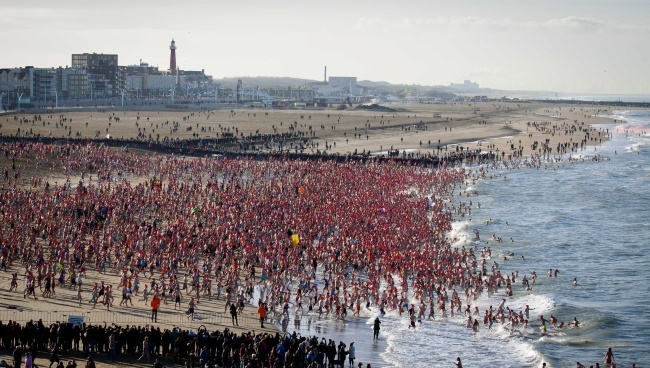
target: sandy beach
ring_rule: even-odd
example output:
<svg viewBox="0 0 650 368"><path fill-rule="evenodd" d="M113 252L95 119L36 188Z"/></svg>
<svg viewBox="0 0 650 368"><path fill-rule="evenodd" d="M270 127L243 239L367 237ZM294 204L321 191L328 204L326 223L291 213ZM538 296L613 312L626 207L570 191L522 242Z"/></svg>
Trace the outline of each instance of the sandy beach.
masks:
<svg viewBox="0 0 650 368"><path fill-rule="evenodd" d="M612 111L608 107L593 105L562 105L528 102L455 102L444 104L388 104L384 106L395 111L372 111L357 109L344 110L324 109L285 110L241 109L182 111L158 110L127 111L119 109L78 112L58 112L50 114L39 114L42 120L34 121L35 114L0 116L0 132L4 136L39 136L59 138L103 138L107 136L123 139L138 138L142 140L217 138L230 134L241 138L256 134L265 134L298 132L304 140L308 140L304 153L322 152L348 154L367 152L384 155L390 149L423 155L443 154L456 149L456 145L466 148L510 153L521 149L523 155L531 155L534 142L546 142L552 148L561 143L580 141L585 134L564 134L565 131L587 129L589 125L610 122L607 118L597 116ZM588 145L598 144L600 137L596 136Z"/></svg>
<svg viewBox="0 0 650 368"><path fill-rule="evenodd" d="M146 140L150 133L154 139L216 138L228 133L245 137L250 134L298 131L310 140L311 147L304 152L328 151L344 154L364 151L379 155L390 149L425 155L444 154L462 148L478 149L511 155L516 152L524 156L538 153L536 143L542 142L553 148L563 144L580 143L584 138L589 146L596 145L608 138L604 132L591 131L590 125L612 122L608 119L595 116L610 111L600 106L568 106L531 103L453 103L441 105L410 104L386 106L397 111L279 110L261 110L255 109L195 111L127 111L117 110L40 114L40 121L32 114L0 116L0 131L3 136L30 136L92 138L109 136L126 139L139 137ZM76 292L65 287L56 289L56 298L43 299L31 300L21 299L23 285L19 285L18 292L8 292L12 273L0 273L0 320L28 321L41 319L47 324L67 320L71 317L83 317L84 322L93 324L150 325L151 307L138 296L133 297L133 307L120 307L119 276L111 271L103 273L88 269L84 281L86 286L102 282L115 288L115 304L109 311L106 306L89 304L90 294L87 287L81 305L76 300ZM200 301L196 308L196 318L191 322L185 315L190 296L184 294L181 308L175 311L173 298L161 305L157 327L168 329L175 327L194 331L206 324L209 330L228 328L237 332L253 331L274 333L279 330L269 323L261 330L254 306L247 305L237 327L233 326L226 311L224 298ZM22 185L29 176L41 176L48 179L66 180L57 170L36 172L32 162L21 160L17 165L24 172ZM24 267L16 262L10 269L21 274ZM10 160L3 158L0 166L10 165ZM9 362L10 355L0 356Z"/></svg>

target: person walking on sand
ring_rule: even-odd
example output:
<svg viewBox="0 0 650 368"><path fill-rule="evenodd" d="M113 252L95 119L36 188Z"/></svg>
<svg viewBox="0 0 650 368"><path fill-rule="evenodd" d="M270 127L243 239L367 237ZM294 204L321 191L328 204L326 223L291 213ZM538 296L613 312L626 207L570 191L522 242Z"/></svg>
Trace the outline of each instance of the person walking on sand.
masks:
<svg viewBox="0 0 650 368"><path fill-rule="evenodd" d="M110 311L110 306L111 308L114 299L112 295L112 285L110 285L106 287L106 290L104 296L104 300L103 302L106 306L108 311Z"/></svg>
<svg viewBox="0 0 650 368"><path fill-rule="evenodd" d="M237 308L235 304L231 304L230 307L230 312L233 325L240 326L238 325L237 312Z"/></svg>
<svg viewBox="0 0 650 368"><path fill-rule="evenodd" d="M33 276L32 278L31 276L27 278L26 283L24 294L24 298L25 298L31 295L33 296L35 300L39 300L38 299L35 294L35 286Z"/></svg>
<svg viewBox="0 0 650 368"><path fill-rule="evenodd" d="M148 302L149 292L148 286L149 285L145 284L145 287L143 291L143 297L142 301L146 304Z"/></svg>
<svg viewBox="0 0 650 368"><path fill-rule="evenodd" d="M77 275L77 279L76 283L77 287L81 287L83 282L82 272L79 272Z"/></svg>
<svg viewBox="0 0 650 368"><path fill-rule="evenodd" d="M150 358L149 351L149 337L147 336L145 336L142 345L142 355L136 360L140 361L141 359L146 357L147 360L151 359Z"/></svg>
<svg viewBox="0 0 650 368"><path fill-rule="evenodd" d="M264 321L266 317L267 313L267 309L266 308L265 303L261 302L258 308L258 314L260 321L261 324L261 328L264 328Z"/></svg>
<svg viewBox="0 0 650 368"><path fill-rule="evenodd" d="M58 364L60 361L60 359L58 355L58 350L55 346L53 350L52 348L52 352L51 355L49 359L50 363L48 367L49 368L51 368L54 363Z"/></svg>
<svg viewBox="0 0 650 368"><path fill-rule="evenodd" d="M187 317L192 319L190 320L194 320L195 306L196 303L195 302L193 296L188 304L188 310L186 311Z"/></svg>
<svg viewBox="0 0 650 368"><path fill-rule="evenodd" d="M176 288L174 293L175 297L174 311L178 305L178 307L179 311L181 308L182 293L180 289L178 288Z"/></svg>
<svg viewBox="0 0 650 368"><path fill-rule="evenodd" d="M23 351L19 345L18 344L15 348L14 352L13 350L13 355L14 367L19 367L21 366L22 358Z"/></svg>
<svg viewBox="0 0 650 368"><path fill-rule="evenodd" d="M27 352L25 358L25 368L33 368L33 360L32 356L30 352Z"/></svg>
<svg viewBox="0 0 650 368"><path fill-rule="evenodd" d="M151 319L152 322L158 322L157 320L158 310L160 305L160 301L161 301L160 297L156 294L153 298L151 302L151 306L152 310Z"/></svg>
<svg viewBox="0 0 650 368"><path fill-rule="evenodd" d="M18 283L18 277L16 272L14 272L13 274L12 272L12 277L9 291L17 291Z"/></svg>
<svg viewBox="0 0 650 368"><path fill-rule="evenodd" d="M96 307L98 300L99 297L98 292L96 284L95 287L94 286L91 296L91 300L88 302L93 304L93 309Z"/></svg>
<svg viewBox="0 0 650 368"><path fill-rule="evenodd" d="M123 306L128 306L127 303L128 303L127 294L128 288L125 284L122 290L122 299L120 303L119 304L120 306L125 305Z"/></svg>
<svg viewBox="0 0 650 368"><path fill-rule="evenodd" d="M133 292L131 286L127 287L126 296L126 300L133 306L132 298L133 296ZM127 306L127 304L125 301L125 306Z"/></svg>
<svg viewBox="0 0 650 368"><path fill-rule="evenodd" d="M81 287L80 285L77 289L77 294L76 299L78 300L79 306L81 306L82 300L82 292Z"/></svg>

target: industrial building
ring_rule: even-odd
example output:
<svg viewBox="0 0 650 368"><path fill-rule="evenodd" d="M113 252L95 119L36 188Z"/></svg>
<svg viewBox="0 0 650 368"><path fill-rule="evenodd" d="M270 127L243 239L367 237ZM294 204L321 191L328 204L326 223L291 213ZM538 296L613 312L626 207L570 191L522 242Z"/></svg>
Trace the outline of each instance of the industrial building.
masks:
<svg viewBox="0 0 650 368"><path fill-rule="evenodd" d="M325 97L340 97L357 96L363 94L363 89L357 85L357 77L329 77L329 81L326 83L314 83L312 86L318 96Z"/></svg>

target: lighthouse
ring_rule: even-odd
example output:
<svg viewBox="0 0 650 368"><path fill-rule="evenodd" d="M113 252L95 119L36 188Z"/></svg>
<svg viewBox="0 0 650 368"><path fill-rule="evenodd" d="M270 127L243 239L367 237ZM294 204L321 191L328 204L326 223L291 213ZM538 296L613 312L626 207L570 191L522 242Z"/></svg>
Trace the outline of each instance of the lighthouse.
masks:
<svg viewBox="0 0 650 368"><path fill-rule="evenodd" d="M170 47L170 67L169 69L172 73L176 71L176 60L175 49L176 51L175 41L172 39Z"/></svg>

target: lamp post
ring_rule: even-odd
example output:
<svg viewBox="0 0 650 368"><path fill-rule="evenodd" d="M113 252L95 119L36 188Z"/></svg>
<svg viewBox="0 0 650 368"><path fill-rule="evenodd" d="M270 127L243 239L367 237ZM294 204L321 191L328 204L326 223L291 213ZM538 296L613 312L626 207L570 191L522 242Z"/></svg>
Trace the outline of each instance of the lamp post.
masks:
<svg viewBox="0 0 650 368"><path fill-rule="evenodd" d="M56 89L53 89L53 91L55 95L55 108L58 108L58 93Z"/></svg>
<svg viewBox="0 0 650 368"><path fill-rule="evenodd" d="M22 111L21 110L20 108L21 100L23 93L20 93L18 97L18 112Z"/></svg>

